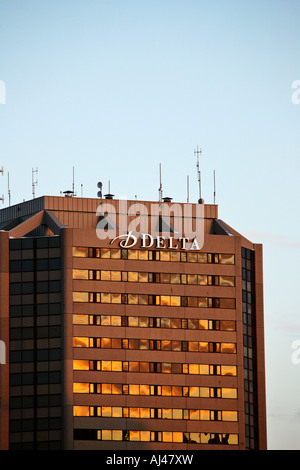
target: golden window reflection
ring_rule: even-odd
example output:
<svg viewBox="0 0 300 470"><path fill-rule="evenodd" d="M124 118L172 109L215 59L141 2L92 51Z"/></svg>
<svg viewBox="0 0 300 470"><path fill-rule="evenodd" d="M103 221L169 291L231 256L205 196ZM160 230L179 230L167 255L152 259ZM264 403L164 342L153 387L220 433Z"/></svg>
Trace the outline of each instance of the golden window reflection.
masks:
<svg viewBox="0 0 300 470"><path fill-rule="evenodd" d="M89 360L73 360L73 370L89 370Z"/></svg>
<svg viewBox="0 0 300 470"><path fill-rule="evenodd" d="M88 315L76 314L74 314L73 317L73 324L86 325L88 325L89 322Z"/></svg>
<svg viewBox="0 0 300 470"><path fill-rule="evenodd" d="M74 406L73 409L73 416L89 416L90 414L89 410L89 406Z"/></svg>
<svg viewBox="0 0 300 470"><path fill-rule="evenodd" d="M88 280L89 276L88 271L87 269L73 269L73 279L79 279Z"/></svg>
<svg viewBox="0 0 300 470"><path fill-rule="evenodd" d="M73 302L88 302L89 300L89 296L88 292L73 292Z"/></svg>
<svg viewBox="0 0 300 470"><path fill-rule="evenodd" d="M89 338L87 337L73 337L73 346L76 347L89 347Z"/></svg>
<svg viewBox="0 0 300 470"><path fill-rule="evenodd" d="M73 256L76 257L88 257L88 248L86 247L73 247Z"/></svg>
<svg viewBox="0 0 300 470"><path fill-rule="evenodd" d="M74 382L73 385L73 393L89 393L89 383L78 383Z"/></svg>

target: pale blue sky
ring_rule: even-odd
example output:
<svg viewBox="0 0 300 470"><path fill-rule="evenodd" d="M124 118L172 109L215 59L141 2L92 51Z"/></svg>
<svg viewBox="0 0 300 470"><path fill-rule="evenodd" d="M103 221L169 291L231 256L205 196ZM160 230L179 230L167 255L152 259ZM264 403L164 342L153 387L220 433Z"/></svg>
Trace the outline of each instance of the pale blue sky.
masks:
<svg viewBox="0 0 300 470"><path fill-rule="evenodd" d="M300 449L300 366L291 362L293 340L300 340L300 313L298 296L300 249L299 199L300 149L300 105L292 102L292 83L300 78L300 1L293 0L43 0L0 0L0 78L6 85L6 102L0 105L0 168L4 165L4 176L0 176L0 191L5 197L4 207L8 205L7 176L9 171L12 204L32 198L31 171L38 166L38 184L35 195L59 195L61 190L72 189L72 171L75 166L75 189L80 197L82 183L84 197L97 197L97 181L102 181L106 193L110 179L112 193L119 197L158 200L159 162L162 166L164 195L172 197L174 201L186 201L186 178L190 177L190 201L197 201L198 191L194 150L198 144L204 154L201 161L202 195L207 203L213 203L213 170L216 170L217 196L220 217L253 241L264 243L268 440L269 448Z"/></svg>

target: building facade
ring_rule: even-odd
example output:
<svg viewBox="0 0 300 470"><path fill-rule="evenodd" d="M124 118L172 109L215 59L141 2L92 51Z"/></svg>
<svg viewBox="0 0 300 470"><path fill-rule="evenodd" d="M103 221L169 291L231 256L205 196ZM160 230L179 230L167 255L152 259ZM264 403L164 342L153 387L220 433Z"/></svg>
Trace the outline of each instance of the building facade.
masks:
<svg viewBox="0 0 300 470"><path fill-rule="evenodd" d="M94 199L46 196L0 210L0 336L3 352L0 366L1 420L0 449L77 449L134 450L267 449L266 431L262 247L249 241L219 219L217 205L175 204L170 201L151 202L123 201L112 199ZM201 237L189 238L183 229L184 209L188 208L190 220L194 223L201 205ZM170 217L165 217L165 206Z"/></svg>

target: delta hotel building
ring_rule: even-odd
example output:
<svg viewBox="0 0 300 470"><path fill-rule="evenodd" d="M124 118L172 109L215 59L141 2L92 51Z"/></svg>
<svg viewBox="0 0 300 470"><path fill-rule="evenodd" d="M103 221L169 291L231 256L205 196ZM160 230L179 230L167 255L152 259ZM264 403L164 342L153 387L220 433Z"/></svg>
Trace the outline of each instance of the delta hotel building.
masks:
<svg viewBox="0 0 300 470"><path fill-rule="evenodd" d="M194 451L203 450L255 450L267 448L266 427L262 253L262 246L246 239L218 217L218 205L205 203L174 203L169 199L158 201L126 201L127 215L122 202L111 195L97 199L77 197L67 193L57 197L43 196L0 210L0 329L1 349L0 380L0 449L5 450L158 450ZM182 229L182 221L188 217L194 223L201 208L201 236L192 240ZM128 222L139 221L146 229L135 236L120 225L126 214ZM150 216L156 235L150 235L150 224L144 225ZM164 208L169 209L169 217L165 216ZM137 213L142 206L146 214Z"/></svg>

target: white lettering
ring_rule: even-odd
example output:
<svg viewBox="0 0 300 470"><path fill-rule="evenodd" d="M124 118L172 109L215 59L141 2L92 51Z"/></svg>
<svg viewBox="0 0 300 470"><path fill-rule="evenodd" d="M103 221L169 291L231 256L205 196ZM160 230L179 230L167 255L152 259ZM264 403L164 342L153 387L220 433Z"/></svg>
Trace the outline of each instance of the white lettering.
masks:
<svg viewBox="0 0 300 470"><path fill-rule="evenodd" d="M145 233L141 234L141 236L142 243L141 244L141 248L149 248L153 245L154 241L153 237L150 234ZM146 243L146 238L150 239L149 240L149 244L147 246Z"/></svg>
<svg viewBox="0 0 300 470"><path fill-rule="evenodd" d="M296 365L298 365L300 362L300 340L295 340L292 344L292 348L296 350L292 353L292 363Z"/></svg>
<svg viewBox="0 0 300 470"><path fill-rule="evenodd" d="M300 80L295 80L292 84L292 88L297 90L292 94L292 103L295 104L300 104Z"/></svg>
<svg viewBox="0 0 300 470"><path fill-rule="evenodd" d="M161 236L157 236L156 239L156 248L165 248L164 243L165 237Z"/></svg>

